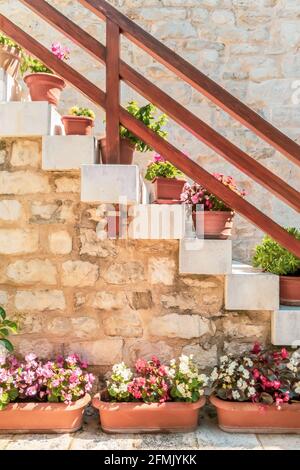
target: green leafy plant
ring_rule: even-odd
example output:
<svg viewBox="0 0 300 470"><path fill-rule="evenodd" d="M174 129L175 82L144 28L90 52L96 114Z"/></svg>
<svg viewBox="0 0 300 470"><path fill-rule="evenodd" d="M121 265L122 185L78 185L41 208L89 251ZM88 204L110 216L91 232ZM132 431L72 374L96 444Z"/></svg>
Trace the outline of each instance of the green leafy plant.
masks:
<svg viewBox="0 0 300 470"><path fill-rule="evenodd" d="M3 307L0 307L0 344L4 346L7 351L12 352L14 348L12 344L7 338L8 337L10 333L17 333L18 329L18 326L16 322L11 321L7 318L6 313Z"/></svg>
<svg viewBox="0 0 300 470"><path fill-rule="evenodd" d="M149 163L145 176L145 180L152 181L157 177L161 177L170 179L174 179L178 178L179 179L184 177L183 173L179 170L172 164L164 159L161 155L154 155L153 161Z"/></svg>
<svg viewBox="0 0 300 470"><path fill-rule="evenodd" d="M78 116L87 117L92 119L95 120L95 113L91 110L92 109L75 106L69 110L69 114L73 116Z"/></svg>
<svg viewBox="0 0 300 470"><path fill-rule="evenodd" d="M13 47L19 51L23 50L22 49L20 46L4 34L0 33L0 45L6 46Z"/></svg>
<svg viewBox="0 0 300 470"><path fill-rule="evenodd" d="M126 108L129 113L134 117L140 121L157 134L163 138L167 138L167 132L162 129L167 123L167 116L164 114L157 116L157 109L153 104L149 103L145 106L139 107L138 102L132 101L128 103ZM120 129L120 133L121 137L130 140L134 144L137 151L143 152L152 151L153 149L133 134L127 129L121 126Z"/></svg>
<svg viewBox="0 0 300 470"><path fill-rule="evenodd" d="M261 267L265 271L278 275L287 275L300 274L300 259L291 253L270 237L269 236L265 236L261 244L256 246L252 264L256 267ZM286 229L289 234L293 235L296 239L300 240L300 231L297 229L292 227Z"/></svg>
<svg viewBox="0 0 300 470"><path fill-rule="evenodd" d="M40 61L31 56L25 55L24 55L21 66L21 73L24 74L24 73L29 71L31 73L48 73L53 74L53 71L52 71L48 68Z"/></svg>

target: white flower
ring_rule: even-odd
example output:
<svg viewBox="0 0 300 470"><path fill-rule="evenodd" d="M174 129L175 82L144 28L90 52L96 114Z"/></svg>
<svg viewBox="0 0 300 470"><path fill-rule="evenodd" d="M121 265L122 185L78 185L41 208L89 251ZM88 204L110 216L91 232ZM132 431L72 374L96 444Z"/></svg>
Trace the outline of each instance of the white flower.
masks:
<svg viewBox="0 0 300 470"><path fill-rule="evenodd" d="M218 379L218 375L219 376L217 367L215 367L212 372L210 377L212 381L216 381Z"/></svg>
<svg viewBox="0 0 300 470"><path fill-rule="evenodd" d="M239 392L234 390L232 393L232 396L234 400L238 400L240 398L240 394Z"/></svg>
<svg viewBox="0 0 300 470"><path fill-rule="evenodd" d="M228 356L225 355L220 357L220 362L223 363L227 361L228 360Z"/></svg>
<svg viewBox="0 0 300 470"><path fill-rule="evenodd" d="M244 391L247 387L247 383L242 379L239 379L237 382L237 386L240 390Z"/></svg>
<svg viewBox="0 0 300 470"><path fill-rule="evenodd" d="M297 372L297 368L292 360L287 364L287 368L291 370L293 372Z"/></svg>
<svg viewBox="0 0 300 470"><path fill-rule="evenodd" d="M170 362L170 366L173 367L176 365L176 360L174 359L173 358Z"/></svg>
<svg viewBox="0 0 300 470"><path fill-rule="evenodd" d="M245 356L244 361L246 365L247 366L251 367L253 366L253 362L250 358L246 357Z"/></svg>
<svg viewBox="0 0 300 470"><path fill-rule="evenodd" d="M294 390L296 394L300 394L300 381L296 383L295 386Z"/></svg>
<svg viewBox="0 0 300 470"><path fill-rule="evenodd" d="M256 394L256 389L253 387L248 387L248 396L251 397Z"/></svg>
<svg viewBox="0 0 300 470"><path fill-rule="evenodd" d="M198 381L202 383L204 387L205 386L207 385L209 381L208 377L204 374L200 374L199 376L198 374Z"/></svg>
<svg viewBox="0 0 300 470"><path fill-rule="evenodd" d="M245 369L243 372L243 376L245 379L249 379L250 375L249 371Z"/></svg>

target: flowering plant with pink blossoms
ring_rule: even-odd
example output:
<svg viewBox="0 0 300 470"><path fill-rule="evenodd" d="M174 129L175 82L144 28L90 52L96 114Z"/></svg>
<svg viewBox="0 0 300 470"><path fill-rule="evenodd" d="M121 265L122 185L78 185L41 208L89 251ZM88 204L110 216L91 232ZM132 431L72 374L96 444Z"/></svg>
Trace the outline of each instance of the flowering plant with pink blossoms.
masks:
<svg viewBox="0 0 300 470"><path fill-rule="evenodd" d="M40 360L33 354L28 354L23 361L19 361L15 356L9 356L5 358L0 358L0 410L10 403L15 401L54 402L62 402L68 404L78 400L91 390L94 379L94 376L86 371L87 363L81 361L78 356L74 354L64 358L60 356L54 361L44 361Z"/></svg>
<svg viewBox="0 0 300 470"><path fill-rule="evenodd" d="M146 170L145 179L152 182L155 178L160 177L171 179L183 179L185 175L172 164L164 159L161 155L155 154L152 161L150 161L148 165Z"/></svg>
<svg viewBox="0 0 300 470"><path fill-rule="evenodd" d="M214 369L211 375L212 387L217 396L223 400L234 401L251 401L255 403L261 403L270 405L275 403L278 408L284 403L291 403L295 401L300 401L300 355L297 351L291 355L284 347L280 350L274 349L262 350L259 344L256 342L251 351L238 357L228 355L220 357L220 365Z"/></svg>
<svg viewBox="0 0 300 470"><path fill-rule="evenodd" d="M205 211L231 211L232 209L227 206L222 200L218 199L215 195L210 192L204 187L196 183L191 184L187 183L183 186L183 191L181 194L181 200L183 203L191 206L193 211L196 211L196 204L203 205ZM224 175L219 173L214 173L213 175L216 179L241 197L245 197L246 193L245 191L238 188L236 183L233 177Z"/></svg>
<svg viewBox="0 0 300 470"><path fill-rule="evenodd" d="M23 54L23 58L21 68L22 73L29 71L32 73L48 73L53 74L53 71L51 70L40 61L34 57ZM59 43L53 43L51 47L51 51L58 59L66 61L69 60L70 52L69 48L64 46Z"/></svg>

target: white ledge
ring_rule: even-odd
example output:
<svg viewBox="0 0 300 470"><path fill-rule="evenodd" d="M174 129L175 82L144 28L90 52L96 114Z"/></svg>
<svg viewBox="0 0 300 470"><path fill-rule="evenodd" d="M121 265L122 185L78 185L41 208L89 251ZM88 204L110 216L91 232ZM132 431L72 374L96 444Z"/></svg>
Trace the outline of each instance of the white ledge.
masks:
<svg viewBox="0 0 300 470"><path fill-rule="evenodd" d="M234 261L232 268L232 274L227 275L225 279L225 309L230 310L274 310L279 309L279 276L263 272L248 265Z"/></svg>
<svg viewBox="0 0 300 470"><path fill-rule="evenodd" d="M271 338L272 344L279 346L289 346L300 347L300 307L280 306L280 309L272 312L271 325Z"/></svg>
<svg viewBox="0 0 300 470"><path fill-rule="evenodd" d="M10 75L3 69L0 68L0 102L17 102L21 101L22 97L22 89L18 82Z"/></svg>
<svg viewBox="0 0 300 470"><path fill-rule="evenodd" d="M194 239L184 239L180 241L179 256L179 272L180 274L219 275L231 273L232 265L232 244L231 240L211 240L192 238Z"/></svg>
<svg viewBox="0 0 300 470"><path fill-rule="evenodd" d="M54 171L61 170L80 170L82 164L96 164L99 160L99 153L98 140L92 136L79 136L76 135L72 136L44 136L42 140L42 168L45 170L50 170Z"/></svg>

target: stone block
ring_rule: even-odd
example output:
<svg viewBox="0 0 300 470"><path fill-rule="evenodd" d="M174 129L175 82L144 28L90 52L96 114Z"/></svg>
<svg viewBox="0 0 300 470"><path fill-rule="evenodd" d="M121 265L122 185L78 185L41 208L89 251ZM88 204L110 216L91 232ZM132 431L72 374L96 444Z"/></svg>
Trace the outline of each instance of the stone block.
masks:
<svg viewBox="0 0 300 470"><path fill-rule="evenodd" d="M60 170L80 170L81 164L96 164L99 160L99 150L98 141L95 137L91 136L69 135L71 136L44 136L42 140L42 168L45 170L51 170L55 171Z"/></svg>
<svg viewBox="0 0 300 470"><path fill-rule="evenodd" d="M149 330L152 335L173 338L191 339L200 337L207 334L211 336L215 334L216 328L212 321L197 315L180 315L173 313L175 314L169 314L159 317L153 318L149 326Z"/></svg>
<svg viewBox="0 0 300 470"><path fill-rule="evenodd" d="M97 280L99 276L99 269L97 265L88 262L80 261L74 261L70 260L62 264L62 283L64 286L75 287L77 286L82 287L89 286L93 286Z"/></svg>
<svg viewBox="0 0 300 470"><path fill-rule="evenodd" d="M128 234L129 238L138 239L182 239L185 232L185 209L183 205L175 204L143 204L139 205L131 206L129 212L129 216L132 220L129 225L128 230Z"/></svg>
<svg viewBox="0 0 300 470"><path fill-rule="evenodd" d="M19 139L14 141L12 145L11 158L11 165L15 167L30 166L35 168L39 166L40 162L40 144L38 141Z"/></svg>
<svg viewBox="0 0 300 470"><path fill-rule="evenodd" d="M72 238L70 234L66 231L63 230L59 231L51 232L48 237L49 245L50 252L57 255L62 255L71 253L72 249Z"/></svg>
<svg viewBox="0 0 300 470"><path fill-rule="evenodd" d="M48 135L59 135L64 134L64 129L61 121L61 117L54 107L45 102L11 102L7 103L0 103L0 137L38 137Z"/></svg>
<svg viewBox="0 0 300 470"><path fill-rule="evenodd" d="M32 259L34 260L19 260L15 262L8 265L6 272L7 278L17 284L34 284L34 283L50 285L55 285L57 280L57 272L55 266L48 260Z"/></svg>
<svg viewBox="0 0 300 470"><path fill-rule="evenodd" d="M123 341L120 339L114 338L110 339L102 339L95 341L77 342L65 344L65 354L74 353L79 355L82 360L87 360L90 365L100 365L98 366L111 365L120 362L122 358Z"/></svg>
<svg viewBox="0 0 300 470"><path fill-rule="evenodd" d="M29 229L0 229L0 254L5 255L12 255L21 254L32 253L38 250L39 240L39 235L36 231Z"/></svg>
<svg viewBox="0 0 300 470"><path fill-rule="evenodd" d="M137 204L142 202L142 187L138 165L82 165L81 170L81 200L84 202L93 202L117 204Z"/></svg>
<svg viewBox="0 0 300 470"><path fill-rule="evenodd" d="M51 189L47 175L28 170L22 170L13 172L3 171L0 172L0 194L6 194L19 195L39 193L47 193L51 192Z"/></svg>
<svg viewBox="0 0 300 470"><path fill-rule="evenodd" d="M231 240L208 240L193 238L189 239L183 239L180 241L179 256L179 274L207 274L211 275L230 274L232 269L232 244Z"/></svg>
<svg viewBox="0 0 300 470"><path fill-rule="evenodd" d="M149 261L149 275L151 284L160 284L169 286L174 283L175 275L175 270L176 268L174 260L166 257L160 257L158 258L151 258Z"/></svg>
<svg viewBox="0 0 300 470"><path fill-rule="evenodd" d="M271 323L271 338L272 344L279 346L289 346L300 347L300 307L279 306L281 308L272 312Z"/></svg>
<svg viewBox="0 0 300 470"><path fill-rule="evenodd" d="M50 310L63 310L66 306L65 298L63 292L59 290L44 290L42 291L17 291L15 298L15 306L18 310L23 311L30 311L35 310L39 311Z"/></svg>
<svg viewBox="0 0 300 470"><path fill-rule="evenodd" d="M16 102L21 101L22 97L22 89L21 87L15 79L3 69L0 68L0 102Z"/></svg>
<svg viewBox="0 0 300 470"><path fill-rule="evenodd" d="M0 219L3 221L8 222L12 222L17 220L20 218L21 214L22 207L19 201L10 199L8 200L1 200L0 203Z"/></svg>
<svg viewBox="0 0 300 470"><path fill-rule="evenodd" d="M230 310L277 310L279 307L279 277L269 273L265 273L248 265L236 262L233 262L232 274L227 275L225 279L225 309Z"/></svg>

